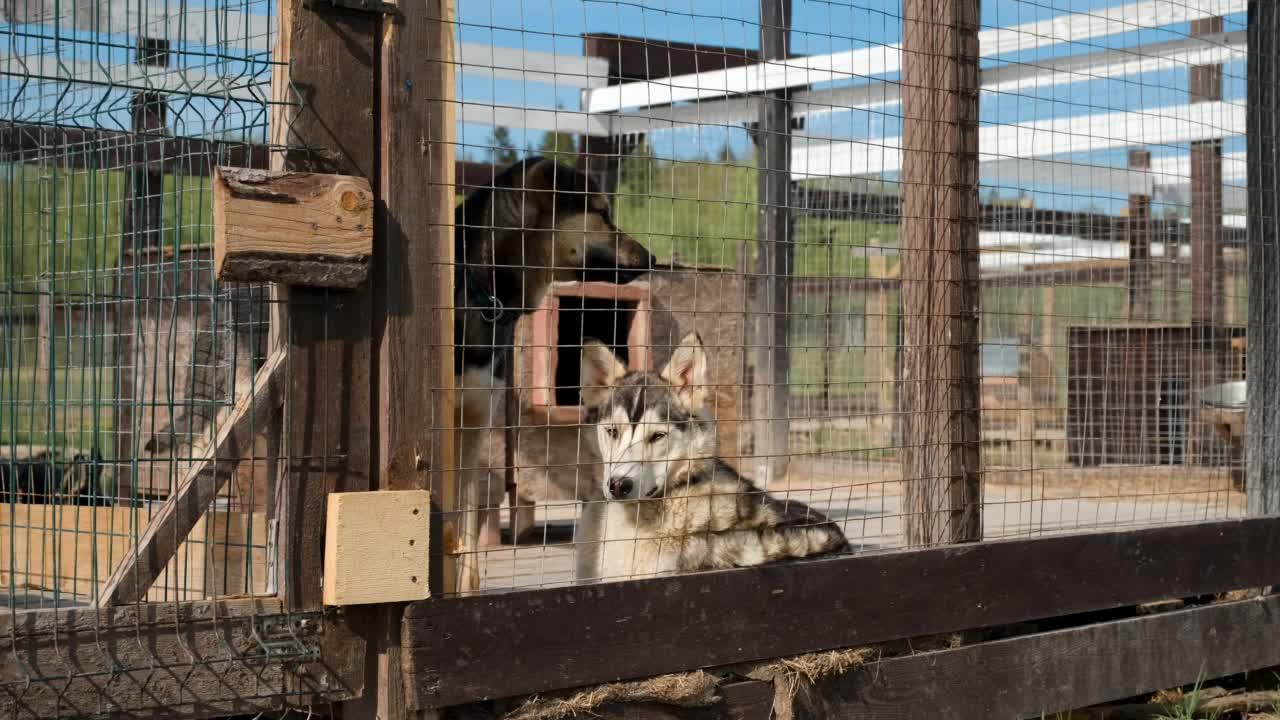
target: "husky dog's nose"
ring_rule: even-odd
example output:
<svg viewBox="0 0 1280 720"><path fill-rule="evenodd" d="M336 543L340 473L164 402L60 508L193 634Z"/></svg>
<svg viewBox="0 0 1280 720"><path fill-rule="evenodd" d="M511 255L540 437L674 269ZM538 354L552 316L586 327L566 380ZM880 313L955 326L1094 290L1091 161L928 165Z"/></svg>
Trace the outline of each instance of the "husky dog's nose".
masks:
<svg viewBox="0 0 1280 720"><path fill-rule="evenodd" d="M628 497L631 493L634 487L634 483L631 478L624 476L619 476L610 478L608 485L611 496L615 499L622 499Z"/></svg>

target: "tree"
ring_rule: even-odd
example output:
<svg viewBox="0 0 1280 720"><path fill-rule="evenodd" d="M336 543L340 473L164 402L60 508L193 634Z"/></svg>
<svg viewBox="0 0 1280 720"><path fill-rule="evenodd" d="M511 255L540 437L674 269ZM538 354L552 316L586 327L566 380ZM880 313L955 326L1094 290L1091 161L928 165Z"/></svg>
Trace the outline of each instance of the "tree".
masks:
<svg viewBox="0 0 1280 720"><path fill-rule="evenodd" d="M503 126L497 126L490 137L490 151L491 161L495 164L504 166L514 164L520 157L511 138L510 130Z"/></svg>
<svg viewBox="0 0 1280 720"><path fill-rule="evenodd" d="M577 154L575 138L567 133L552 131L544 134L539 150L540 155L554 159L559 162L570 166L576 162Z"/></svg>

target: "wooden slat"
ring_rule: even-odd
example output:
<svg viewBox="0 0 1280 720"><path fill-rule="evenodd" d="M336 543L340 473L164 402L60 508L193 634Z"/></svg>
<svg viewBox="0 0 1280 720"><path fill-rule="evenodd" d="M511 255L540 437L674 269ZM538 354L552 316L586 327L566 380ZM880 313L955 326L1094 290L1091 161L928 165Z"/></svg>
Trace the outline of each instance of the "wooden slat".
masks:
<svg viewBox="0 0 1280 720"><path fill-rule="evenodd" d="M897 46L877 45L838 53L792 58L785 61L764 62L723 70L715 70L622 84L591 91L585 105L591 112L613 112L624 108L666 105L681 101L702 100L736 94L757 93L819 83L856 79L896 72L902 67ZM1215 0L1191 4L1172 4L1158 0L1145 0L1089 13L1075 13L978 33L979 52L986 58L1071 42L1079 43L1096 38L1244 11L1247 4L1245 0Z"/></svg>
<svg viewBox="0 0 1280 720"><path fill-rule="evenodd" d="M986 126L978 132L979 162L987 163L1018 158L1031 158L1072 153L1092 152L1130 146L1175 146L1185 143L1243 135L1245 131L1245 107L1243 103L1226 101L1176 105L1149 109L1047 119L1017 124ZM793 150L793 178L859 176L894 172L902 168L902 137L889 137L825 143L810 143Z"/></svg>
<svg viewBox="0 0 1280 720"><path fill-rule="evenodd" d="M277 615L283 610L278 600L264 599L151 604L109 609L35 610L0 616L0 715L17 720L44 720L109 715L122 718L172 716L194 717L251 714L327 703L358 695L362 688L362 644L341 618L311 618L295 627L300 642L317 649L341 647L347 655L331 652L320 661L289 654L267 664L262 661L263 650L252 633L255 617Z"/></svg>
<svg viewBox="0 0 1280 720"><path fill-rule="evenodd" d="M406 611L403 637L412 707L451 705L487 697L503 697L750 660L1005 624L1233 589L1264 586L1280 580L1280 518L1263 518L1137 530L972 544L649 580L415 603Z"/></svg>
<svg viewBox="0 0 1280 720"><path fill-rule="evenodd" d="M188 536L251 445L255 434L266 429L269 416L279 404L285 354L276 350L264 363L255 376L248 393L240 399L218 428L207 458L192 465L174 492L151 521L133 549L121 560L99 597L98 603L105 607L139 602L173 556L177 548Z"/></svg>

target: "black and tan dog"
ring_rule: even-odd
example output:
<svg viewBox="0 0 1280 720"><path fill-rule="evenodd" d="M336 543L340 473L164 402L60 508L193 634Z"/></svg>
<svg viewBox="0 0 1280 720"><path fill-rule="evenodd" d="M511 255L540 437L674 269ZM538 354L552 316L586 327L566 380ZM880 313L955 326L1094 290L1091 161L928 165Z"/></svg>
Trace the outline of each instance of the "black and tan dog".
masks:
<svg viewBox="0 0 1280 720"><path fill-rule="evenodd" d="M608 197L585 172L536 156L517 163L495 177L491 187L473 191L455 211L455 369L458 392L460 440L459 455L467 511L465 534L470 550L478 548L480 532L477 509L483 490L477 487L488 473L479 463L480 450L495 422L506 374L502 359L505 348L512 345L518 317L537 309L553 281L629 282L653 268L653 257L645 247L618 229L612 220Z"/></svg>

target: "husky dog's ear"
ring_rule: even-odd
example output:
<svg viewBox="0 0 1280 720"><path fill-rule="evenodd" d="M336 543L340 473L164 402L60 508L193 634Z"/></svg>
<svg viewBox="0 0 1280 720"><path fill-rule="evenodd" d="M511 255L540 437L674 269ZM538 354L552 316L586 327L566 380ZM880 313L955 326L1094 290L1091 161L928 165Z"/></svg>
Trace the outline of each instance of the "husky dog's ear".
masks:
<svg viewBox="0 0 1280 720"><path fill-rule="evenodd" d="M580 394L585 405L594 406L603 402L607 397L608 387L614 384L626 374L626 368L609 348L596 341L587 341L581 350L580 377Z"/></svg>
<svg viewBox="0 0 1280 720"><path fill-rule="evenodd" d="M491 195L492 225L499 228L532 228L543 213L544 206L554 202L553 192L558 172L564 170L551 160L543 158L531 158L518 162L519 172L512 172L494 187Z"/></svg>
<svg viewBox="0 0 1280 720"><path fill-rule="evenodd" d="M702 409L707 399L707 361L700 335L695 331L686 335L660 374L663 379L672 385L682 403L690 410Z"/></svg>

